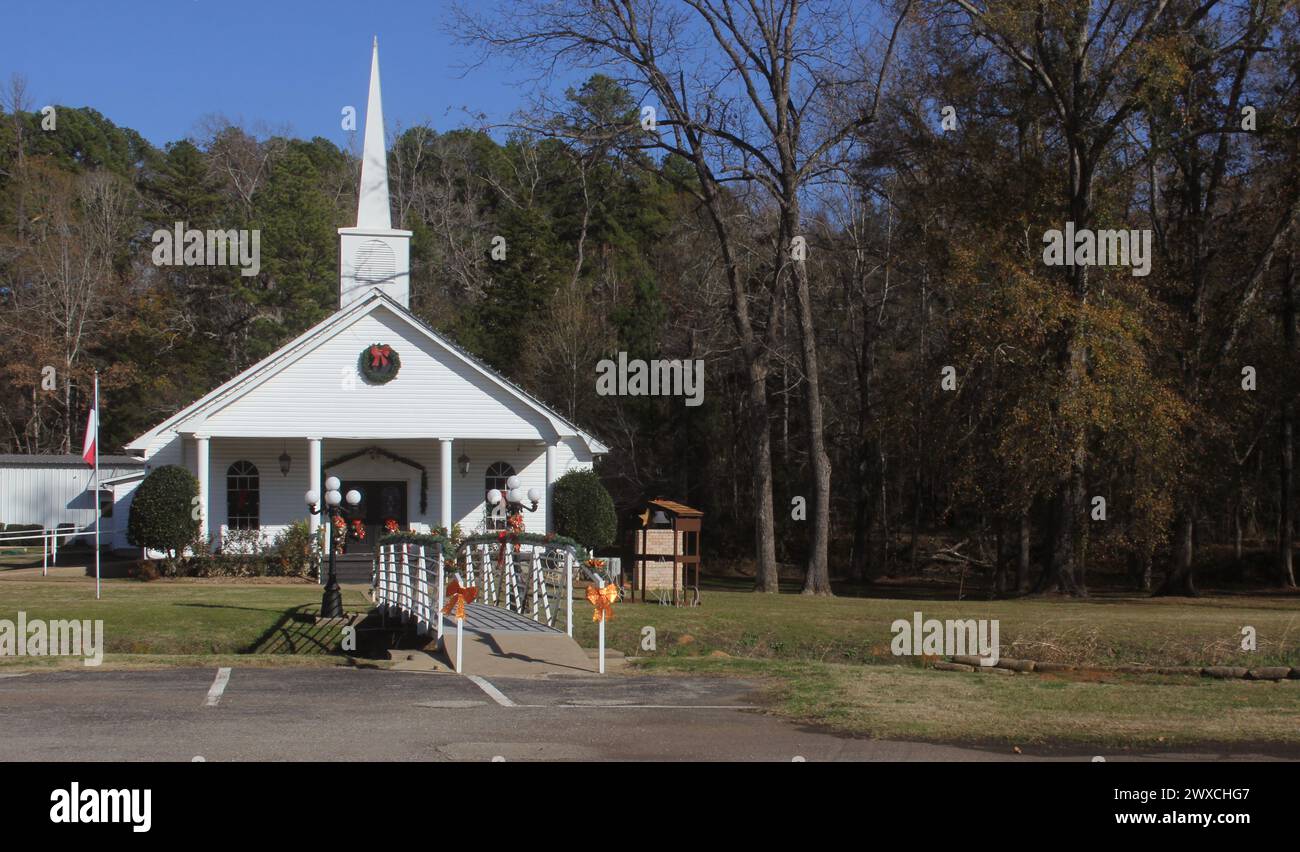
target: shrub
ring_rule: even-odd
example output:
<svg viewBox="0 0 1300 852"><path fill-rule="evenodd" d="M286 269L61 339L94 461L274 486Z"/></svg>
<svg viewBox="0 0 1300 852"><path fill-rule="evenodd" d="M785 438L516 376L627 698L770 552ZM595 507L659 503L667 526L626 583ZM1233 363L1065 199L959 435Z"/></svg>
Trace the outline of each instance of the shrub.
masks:
<svg viewBox="0 0 1300 852"><path fill-rule="evenodd" d="M279 573L288 576L312 576L317 572L320 558L319 545L311 533L308 521L300 520L287 527L277 535L273 545L274 553L273 560Z"/></svg>
<svg viewBox="0 0 1300 852"><path fill-rule="evenodd" d="M617 520L613 500L594 471L588 470L569 471L557 480L553 489L553 507L556 531L560 535L567 536L590 548L604 547L614 542L617 530Z"/></svg>
<svg viewBox="0 0 1300 852"><path fill-rule="evenodd" d="M40 534L44 528L39 524L7 524L4 529L6 533L32 533L31 537L14 535L4 537L0 544L14 546L40 546L42 542ZM60 544L64 544L61 539Z"/></svg>
<svg viewBox="0 0 1300 852"><path fill-rule="evenodd" d="M168 465L153 470L141 483L134 495L128 522L128 541L135 546L164 551L174 558L198 536L199 522L194 516L194 499L198 494L198 482L190 472L178 466Z"/></svg>

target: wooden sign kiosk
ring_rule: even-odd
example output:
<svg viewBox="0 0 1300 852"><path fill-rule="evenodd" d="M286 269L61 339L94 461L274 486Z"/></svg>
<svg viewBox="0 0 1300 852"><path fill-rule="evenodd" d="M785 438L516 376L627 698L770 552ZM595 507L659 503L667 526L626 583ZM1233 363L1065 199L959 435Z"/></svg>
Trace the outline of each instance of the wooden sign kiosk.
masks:
<svg viewBox="0 0 1300 852"><path fill-rule="evenodd" d="M633 594L639 587L642 602L646 600L646 590L671 590L673 603L677 606L687 602L686 593L690 567L695 567L694 600L698 600L700 568L700 538L703 512L673 501L660 498L648 501L646 510L640 515L641 529L634 532L633 552Z"/></svg>

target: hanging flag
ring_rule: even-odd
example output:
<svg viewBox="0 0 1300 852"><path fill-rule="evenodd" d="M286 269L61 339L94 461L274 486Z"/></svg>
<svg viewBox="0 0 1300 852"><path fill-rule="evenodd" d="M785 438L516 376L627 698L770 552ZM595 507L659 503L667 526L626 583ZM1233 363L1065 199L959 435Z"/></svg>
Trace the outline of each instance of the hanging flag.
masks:
<svg viewBox="0 0 1300 852"><path fill-rule="evenodd" d="M93 407L89 410L83 446L83 452L82 456L85 463L93 467L96 466L96 451L98 424L97 409Z"/></svg>

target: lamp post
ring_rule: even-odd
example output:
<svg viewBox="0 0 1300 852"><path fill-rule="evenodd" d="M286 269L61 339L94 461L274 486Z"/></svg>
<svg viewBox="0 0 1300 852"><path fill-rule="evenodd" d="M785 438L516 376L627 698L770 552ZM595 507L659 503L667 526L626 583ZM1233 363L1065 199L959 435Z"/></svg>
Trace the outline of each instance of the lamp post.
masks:
<svg viewBox="0 0 1300 852"><path fill-rule="evenodd" d="M329 577L323 592L321 608L321 618L340 618L344 615L341 597L341 590L337 580L335 566L335 548L333 540L335 518L348 515L348 511L342 504L345 498L348 506L356 506L361 500L361 494L355 490L349 490L345 497L340 493L341 483L337 477L330 476L325 483L325 502L328 506L323 511L319 505L319 495L314 491L308 491L304 496L310 512L315 515L324 514L328 515L330 544L329 549Z"/></svg>
<svg viewBox="0 0 1300 852"><path fill-rule="evenodd" d="M537 488L522 489L518 476L511 476L506 481L507 491L503 492L495 488L488 491L486 497L488 504L495 507L504 500L507 516L521 515L524 510L535 512L538 508L541 494Z"/></svg>

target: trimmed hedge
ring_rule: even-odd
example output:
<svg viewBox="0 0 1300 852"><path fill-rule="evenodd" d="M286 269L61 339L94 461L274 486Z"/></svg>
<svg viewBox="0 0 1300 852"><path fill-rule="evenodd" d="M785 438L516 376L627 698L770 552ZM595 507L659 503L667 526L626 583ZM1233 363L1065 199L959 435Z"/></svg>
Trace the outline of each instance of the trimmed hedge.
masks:
<svg viewBox="0 0 1300 852"><path fill-rule="evenodd" d="M595 472L590 470L569 471L556 481L553 488L553 507L556 532L574 539L593 549L608 546L614 542L617 532L617 518L613 500Z"/></svg>
<svg viewBox="0 0 1300 852"><path fill-rule="evenodd" d="M195 541L199 531L199 521L194 515L194 499L199 493L197 479L186 469L172 464L157 468L148 474L135 492L128 521L128 540L132 545L176 554Z"/></svg>

